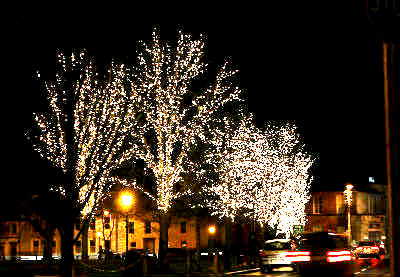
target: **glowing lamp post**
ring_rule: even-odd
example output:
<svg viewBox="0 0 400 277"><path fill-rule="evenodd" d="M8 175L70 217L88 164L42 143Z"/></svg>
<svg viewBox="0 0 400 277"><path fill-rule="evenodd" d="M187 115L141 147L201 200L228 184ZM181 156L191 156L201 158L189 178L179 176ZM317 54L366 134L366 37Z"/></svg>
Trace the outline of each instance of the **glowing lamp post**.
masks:
<svg viewBox="0 0 400 277"><path fill-rule="evenodd" d="M133 202L133 195L128 192L124 192L121 196L121 204L124 210L126 210L126 248L126 255L128 251L128 211L131 206Z"/></svg>
<svg viewBox="0 0 400 277"><path fill-rule="evenodd" d="M214 225L210 225L208 228L209 238L209 249L214 248L215 246L215 239L216 227Z"/></svg>
<svg viewBox="0 0 400 277"><path fill-rule="evenodd" d="M209 234L214 235L216 231L216 229L214 225L210 225L212 226L209 226L208 230Z"/></svg>
<svg viewBox="0 0 400 277"><path fill-rule="evenodd" d="M348 228L348 239L350 245L352 240L351 233L351 211L352 197L352 193L353 185L351 184L347 184L344 193L345 202L347 205L348 209L347 210Z"/></svg>

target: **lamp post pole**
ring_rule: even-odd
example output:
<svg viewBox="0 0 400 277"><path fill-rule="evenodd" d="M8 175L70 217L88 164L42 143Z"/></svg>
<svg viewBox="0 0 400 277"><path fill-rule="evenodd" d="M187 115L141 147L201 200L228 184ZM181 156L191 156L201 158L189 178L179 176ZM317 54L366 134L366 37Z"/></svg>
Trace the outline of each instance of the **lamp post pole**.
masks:
<svg viewBox="0 0 400 277"><path fill-rule="evenodd" d="M126 231L126 254L127 256L128 248L128 223L129 225L128 216L129 208L130 208L133 202L133 195L128 192L125 192L121 194L121 203L123 207L126 211L126 219L125 223Z"/></svg>
<svg viewBox="0 0 400 277"><path fill-rule="evenodd" d="M126 223L125 221L126 225L126 254L128 251L128 244L129 246L128 239L128 211L126 214Z"/></svg>
<svg viewBox="0 0 400 277"><path fill-rule="evenodd" d="M349 204L348 211L348 235L349 245L350 245L352 240L351 229L351 213L350 211L351 207Z"/></svg>

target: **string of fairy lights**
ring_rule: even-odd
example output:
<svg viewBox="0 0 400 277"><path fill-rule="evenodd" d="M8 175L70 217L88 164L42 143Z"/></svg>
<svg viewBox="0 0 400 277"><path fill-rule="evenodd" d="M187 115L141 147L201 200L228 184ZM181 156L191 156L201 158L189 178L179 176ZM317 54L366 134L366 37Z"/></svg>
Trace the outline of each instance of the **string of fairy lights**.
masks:
<svg viewBox="0 0 400 277"><path fill-rule="evenodd" d="M165 213L169 211L173 199L195 192L189 191L174 192L174 186L181 181L189 160L189 151L198 139L214 145L206 156L206 162L213 164L217 170L220 182L210 187L205 187L204 192L218 194L219 200L213 203L205 201L204 205L215 208L213 214L234 219L243 208L261 223L276 224L281 232L288 232L287 225L304 224L304 205L308 198L309 179L308 171L313 159L299 151L293 152L294 147L298 144L298 137L294 127L287 125L281 128L272 128L262 132L252 124L252 118L244 116L238 129L234 129L229 119L223 118L225 128L215 128L212 138L205 135L226 104L240 100L241 89L233 84L238 70L233 70L228 62L224 63L217 73L215 81L203 90L194 94L190 89L190 83L206 71L207 65L204 60L205 44L204 36L195 39L181 31L175 44L160 39L159 31L155 29L150 42L141 42L137 52L138 62L134 69L112 61L107 77L99 76L93 59L87 57L84 51L68 55L57 53L58 70L55 81L43 81L49 104L49 112L34 113L33 117L40 134L36 138L34 146L41 156L65 172L74 172L73 185L60 186L63 195L71 195L78 190L80 210L83 217L90 215L106 195L112 183L119 182L123 185L143 189L135 183L110 176L112 171L133 160L142 159L155 177L157 196L147 195L156 202L159 210ZM67 77L70 71L77 72L79 77L71 82ZM69 120L73 120L73 131L67 128ZM73 106L72 115L68 113L68 105ZM36 76L41 79L39 71Z"/></svg>
<svg viewBox="0 0 400 277"><path fill-rule="evenodd" d="M308 171L314 160L311 156L305 154L302 148L298 147L299 141L295 126L287 124L279 128L266 128L267 131L262 131L254 126L252 116L241 120L239 127L235 128L225 119L225 132L214 132L215 136L214 141L215 148L208 155L209 162L213 164L220 176L218 183L203 187L204 191L219 196L208 202L208 207L212 210L212 214L222 218L229 218L234 221L237 217L245 217L257 222L261 225L267 224L276 229L278 233L283 233L289 237L294 225L305 225L305 206L309 199L309 185L311 180ZM225 140L221 139L221 135L225 136Z"/></svg>
<svg viewBox="0 0 400 277"><path fill-rule="evenodd" d="M158 32L154 29L151 43L142 43L143 51L138 53L139 61L139 69L134 77L135 81L134 88L142 97L142 106L148 124L144 130L148 131L152 130L156 135L156 152L152 152L150 146L143 135L142 141L144 152L142 157L155 175L158 191L158 208L165 213L170 207L172 201L176 196L173 191L174 185L182 180L182 175L184 171L184 164L187 159L189 147L195 143L195 138L200 137L204 139L200 131L211 119L214 113L218 111L225 103L239 99L240 89L236 87L232 92L230 86L224 84L232 78L237 71L228 69L227 62L218 73L215 82L198 96L193 98L191 105L184 106L184 97L191 92L188 88L192 80L204 72L207 65L203 62L204 48L204 39L201 35L199 40L193 40L190 35L180 32L178 42L175 50L166 42L160 40ZM173 152L177 150L177 144L182 145L177 153ZM189 116L193 110L197 111L193 116Z"/></svg>

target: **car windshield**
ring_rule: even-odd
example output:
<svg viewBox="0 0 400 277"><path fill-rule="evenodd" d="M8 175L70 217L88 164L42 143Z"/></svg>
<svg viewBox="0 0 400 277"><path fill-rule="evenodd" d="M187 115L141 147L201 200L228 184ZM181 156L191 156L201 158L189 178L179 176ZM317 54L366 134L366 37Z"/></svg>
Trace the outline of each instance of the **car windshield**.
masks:
<svg viewBox="0 0 400 277"><path fill-rule="evenodd" d="M372 241L361 241L360 243L359 241L359 246L374 246L376 243Z"/></svg>
<svg viewBox="0 0 400 277"><path fill-rule="evenodd" d="M264 250L286 250L291 249L291 243L289 242L280 242L276 241L278 242L267 242L264 247Z"/></svg>

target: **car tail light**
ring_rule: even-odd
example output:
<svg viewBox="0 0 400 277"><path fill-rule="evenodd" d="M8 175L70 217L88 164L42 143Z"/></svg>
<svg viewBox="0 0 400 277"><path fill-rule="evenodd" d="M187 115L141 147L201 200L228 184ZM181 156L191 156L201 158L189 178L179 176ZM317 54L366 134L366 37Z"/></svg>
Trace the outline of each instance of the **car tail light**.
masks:
<svg viewBox="0 0 400 277"><path fill-rule="evenodd" d="M262 250L260 250L260 256L262 257L266 257L267 256L265 252Z"/></svg>
<svg viewBox="0 0 400 277"><path fill-rule="evenodd" d="M352 260L351 253L350 251L345 250L343 251L328 251L326 254L326 258L327 262L337 262L350 261Z"/></svg>
<svg viewBox="0 0 400 277"><path fill-rule="evenodd" d="M371 262L372 266L376 266L378 263L379 262L378 259L374 258L376 259L372 259Z"/></svg>
<svg viewBox="0 0 400 277"><path fill-rule="evenodd" d="M285 253L285 258L286 258L292 262L299 262L310 261L311 259L311 253L308 251L291 251Z"/></svg>

